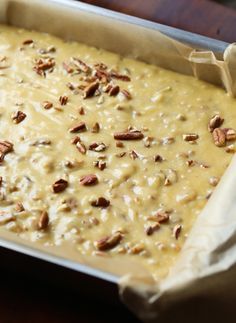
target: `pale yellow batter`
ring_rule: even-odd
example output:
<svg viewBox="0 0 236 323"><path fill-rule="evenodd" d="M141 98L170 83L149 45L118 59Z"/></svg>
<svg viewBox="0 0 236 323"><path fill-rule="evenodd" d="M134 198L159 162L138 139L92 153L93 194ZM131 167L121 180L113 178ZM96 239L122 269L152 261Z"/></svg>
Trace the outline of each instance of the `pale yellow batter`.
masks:
<svg viewBox="0 0 236 323"><path fill-rule="evenodd" d="M1 209L0 224L9 230L32 242L40 240L43 244L61 246L64 240L71 242L71 248L75 248L82 254L114 257L118 254L135 259L151 271L156 278L164 277L174 262L197 216L203 208L231 159L234 148L236 121L236 101L227 95L223 90L190 77L175 73L74 42L68 43L49 35L0 26L0 150L1 154L0 174L1 178L0 205Z"/></svg>

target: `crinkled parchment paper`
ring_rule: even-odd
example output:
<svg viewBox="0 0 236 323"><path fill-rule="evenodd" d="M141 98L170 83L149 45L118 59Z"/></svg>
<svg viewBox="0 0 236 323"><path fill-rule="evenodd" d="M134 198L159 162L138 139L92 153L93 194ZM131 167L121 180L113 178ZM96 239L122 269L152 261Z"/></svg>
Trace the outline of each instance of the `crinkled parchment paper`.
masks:
<svg viewBox="0 0 236 323"><path fill-rule="evenodd" d="M210 317L215 322L222 322L222 316L225 322L235 322L233 313L236 296L236 246L236 157L232 162L214 193L198 218L188 238L176 264L167 278L159 283L153 281L152 276L137 264L132 264L128 261L100 259L80 256L75 252L64 252L68 248L47 249L48 252L114 273L120 276L120 294L123 301L141 319L148 322L208 322ZM80 10L70 8L56 1L2 0L0 4L0 22L26 28L50 33L68 39L77 40L86 44L106 49L120 54L138 59L185 74L189 74L204 80L224 87L230 95L236 95L236 45L232 44L227 48L224 54L203 50L197 50L165 36L157 31L92 13L86 11L86 6L82 5ZM8 240L13 240L12 235L7 235ZM42 251L46 249L39 246Z"/></svg>

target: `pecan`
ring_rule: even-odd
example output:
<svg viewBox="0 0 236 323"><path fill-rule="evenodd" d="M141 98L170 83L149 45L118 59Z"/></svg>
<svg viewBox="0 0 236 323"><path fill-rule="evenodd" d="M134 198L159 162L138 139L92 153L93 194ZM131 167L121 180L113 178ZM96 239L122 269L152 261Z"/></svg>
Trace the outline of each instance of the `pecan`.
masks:
<svg viewBox="0 0 236 323"><path fill-rule="evenodd" d="M38 228L39 230L43 230L47 228L49 223L49 217L47 212L46 211L42 211L38 221Z"/></svg>
<svg viewBox="0 0 236 323"><path fill-rule="evenodd" d="M89 174L89 175L82 176L80 179L81 186L82 185L83 185L87 186L97 184L98 180L97 176L93 174Z"/></svg>
<svg viewBox="0 0 236 323"><path fill-rule="evenodd" d="M75 133L84 131L88 130L86 129L86 125L85 122L81 122L71 128L69 130L70 133Z"/></svg>
<svg viewBox="0 0 236 323"><path fill-rule="evenodd" d="M68 64L64 62L62 64L64 69L65 69L68 74L75 72L74 71L74 69Z"/></svg>
<svg viewBox="0 0 236 323"><path fill-rule="evenodd" d="M106 168L106 162L102 161L103 160L99 160L94 162L94 166L98 168L102 171Z"/></svg>
<svg viewBox="0 0 236 323"><path fill-rule="evenodd" d="M138 130L134 130L136 131L130 131L118 132L114 133L114 139L119 140L138 140L143 139L144 136L142 132Z"/></svg>
<svg viewBox="0 0 236 323"><path fill-rule="evenodd" d="M7 141L0 141L0 153L5 155L6 154L12 151L13 151L13 144L11 142Z"/></svg>
<svg viewBox="0 0 236 323"><path fill-rule="evenodd" d="M12 114L12 118L13 122L17 124L21 122L26 118L26 114L24 112L17 110L19 111L17 111Z"/></svg>
<svg viewBox="0 0 236 323"><path fill-rule="evenodd" d="M92 133L98 133L100 129L100 126L98 122L96 122L92 127L92 131L91 129Z"/></svg>
<svg viewBox="0 0 236 323"><path fill-rule="evenodd" d="M226 136L224 130L223 130L219 128L215 128L212 133L213 139L216 146L221 147L225 145L226 141Z"/></svg>
<svg viewBox="0 0 236 323"><path fill-rule="evenodd" d="M213 116L210 120L208 124L208 131L210 132L214 132L212 131L216 128L218 128L223 124L224 120L224 119L220 117L221 116L217 114Z"/></svg>
<svg viewBox="0 0 236 323"><path fill-rule="evenodd" d="M147 227L145 231L147 235L151 235L160 228L160 224L158 223L153 224L155 225L151 225Z"/></svg>
<svg viewBox="0 0 236 323"><path fill-rule="evenodd" d="M79 141L76 143L76 148L78 149L81 154L86 154L86 152L87 150L85 145Z"/></svg>
<svg viewBox="0 0 236 323"><path fill-rule="evenodd" d="M157 162L162 162L164 160L162 156L158 155L154 156L154 161Z"/></svg>
<svg viewBox="0 0 236 323"><path fill-rule="evenodd" d="M19 212L23 212L25 210L23 204L21 202L17 202L15 206L15 211L21 213Z"/></svg>
<svg viewBox="0 0 236 323"><path fill-rule="evenodd" d="M99 207L106 208L110 205L110 201L106 199L103 197L99 197L98 199L91 202L91 205L95 207Z"/></svg>
<svg viewBox="0 0 236 323"><path fill-rule="evenodd" d="M75 136L71 141L72 144L76 144L81 141L80 137L79 136Z"/></svg>
<svg viewBox="0 0 236 323"><path fill-rule="evenodd" d="M90 150L92 150L98 152L104 151L107 147L104 143L100 142L102 143L93 142L95 143L90 144L89 149Z"/></svg>
<svg viewBox="0 0 236 323"><path fill-rule="evenodd" d="M44 101L43 104L43 108L47 110L52 108L53 107L53 103L52 103L48 101Z"/></svg>
<svg viewBox="0 0 236 323"><path fill-rule="evenodd" d="M113 86L112 86L108 93L110 97L111 96L115 96L119 93L120 89L121 88L117 85Z"/></svg>
<svg viewBox="0 0 236 323"><path fill-rule="evenodd" d="M3 183L3 179L1 175L0 177L0 187L2 187Z"/></svg>
<svg viewBox="0 0 236 323"><path fill-rule="evenodd" d="M134 160L140 157L138 155L134 150L130 151L129 154L130 158Z"/></svg>
<svg viewBox="0 0 236 323"><path fill-rule="evenodd" d="M129 91L128 91L124 89L120 91L122 92L121 93L125 96L127 100L131 100L132 98L132 96Z"/></svg>
<svg viewBox="0 0 236 323"><path fill-rule="evenodd" d="M59 99L60 104L62 105L66 105L68 101L68 97L64 95L65 96L60 96Z"/></svg>
<svg viewBox="0 0 236 323"><path fill-rule="evenodd" d="M78 69L83 72L86 73L90 72L91 68L85 63L80 59L75 57L73 57L72 60L73 63L77 68Z"/></svg>
<svg viewBox="0 0 236 323"><path fill-rule="evenodd" d="M193 133L189 133L187 134L183 134L183 139L184 141L188 141L188 142L190 141L191 142L195 141L199 138L198 134Z"/></svg>
<svg viewBox="0 0 236 323"><path fill-rule="evenodd" d="M113 78L118 79L124 81L129 81L131 80L129 76L120 74L116 71L112 70L110 73L110 76Z"/></svg>
<svg viewBox="0 0 236 323"><path fill-rule="evenodd" d="M45 76L46 75L45 72L47 71L52 72L55 65L55 62L53 58L49 58L43 59L41 58L36 60L35 65L33 68L36 72L38 74L41 76Z"/></svg>
<svg viewBox="0 0 236 323"><path fill-rule="evenodd" d="M167 145L171 144L175 142L175 138L173 137L165 137L161 139L161 141L163 145Z"/></svg>
<svg viewBox="0 0 236 323"><path fill-rule="evenodd" d="M223 128L222 130L224 131L225 135L227 141L231 141L236 139L236 131L234 129L230 128Z"/></svg>
<svg viewBox="0 0 236 323"><path fill-rule="evenodd" d="M29 45L35 42L31 39L26 39L25 42L24 40L22 44L25 45Z"/></svg>
<svg viewBox="0 0 236 323"><path fill-rule="evenodd" d="M84 107L80 107L79 109L79 113L80 115L84 115L85 113Z"/></svg>
<svg viewBox="0 0 236 323"><path fill-rule="evenodd" d="M182 229L182 226L178 224L174 226L173 231L173 235L177 241L177 239L178 239Z"/></svg>
<svg viewBox="0 0 236 323"><path fill-rule="evenodd" d="M95 246L98 250L103 251L111 249L115 247L119 244L123 237L121 233L119 232L115 232L115 233L109 236L108 236L96 241L95 244Z"/></svg>
<svg viewBox="0 0 236 323"><path fill-rule="evenodd" d="M52 185L53 191L55 193L59 193L65 190L68 186L68 181L64 180L65 179L61 179L57 181Z"/></svg>
<svg viewBox="0 0 236 323"><path fill-rule="evenodd" d="M115 156L119 158L121 158L125 156L126 154L126 152L122 152L115 155Z"/></svg>
<svg viewBox="0 0 236 323"><path fill-rule="evenodd" d="M125 147L124 146L123 142L119 141L116 142L116 147L121 148Z"/></svg>
<svg viewBox="0 0 236 323"><path fill-rule="evenodd" d="M96 91L99 87L99 82L94 82L85 87L83 97L84 99L89 98L93 96L94 96L94 95Z"/></svg>
<svg viewBox="0 0 236 323"><path fill-rule="evenodd" d="M160 211L156 213L155 217L157 222L161 224L162 223L168 222L169 220L169 215L168 213L163 211Z"/></svg>

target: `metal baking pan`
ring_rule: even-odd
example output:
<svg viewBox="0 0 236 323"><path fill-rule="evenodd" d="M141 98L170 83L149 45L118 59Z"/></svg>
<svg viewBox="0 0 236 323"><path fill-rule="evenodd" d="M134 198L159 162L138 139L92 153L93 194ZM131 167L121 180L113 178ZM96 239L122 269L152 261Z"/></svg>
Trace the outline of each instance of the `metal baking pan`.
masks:
<svg viewBox="0 0 236 323"><path fill-rule="evenodd" d="M112 29L113 24L110 24L111 20L116 22L120 26L136 28L145 30L160 31L168 36L197 48L208 49L220 54L220 56L228 45L227 43L152 22L89 5L69 0L47 0L41 1L37 0L33 1L21 0L1 0L2 9L0 12L0 22L4 23L51 33L53 28L53 33L58 35L61 34L66 38L73 39L76 33L76 38L91 45L103 47L107 32L110 36L113 32L121 37L117 26ZM1 237L0 240L0 266L6 269L11 268L15 270L24 272L29 271L37 276L39 272L41 277L48 277L53 276L54 281L57 278L66 285L79 288L89 294L92 288L93 296L98 290L101 297L101 291L108 301L114 300L118 301L118 292L117 285L119 277L84 265L37 250L30 245L26 246L22 244L10 241ZM79 33L78 28L74 29L75 23L79 16L83 15L84 19L92 19L93 23L91 24L90 37ZM62 20L71 17L70 23L65 27ZM106 49L115 51L113 45L106 44ZM39 19L44 19L45 23L43 25L38 23ZM100 27L99 31L104 33L96 34L99 28L95 27ZM110 23L108 31L106 23ZM25 16L28 23L24 24ZM100 26L96 26L95 19Z"/></svg>

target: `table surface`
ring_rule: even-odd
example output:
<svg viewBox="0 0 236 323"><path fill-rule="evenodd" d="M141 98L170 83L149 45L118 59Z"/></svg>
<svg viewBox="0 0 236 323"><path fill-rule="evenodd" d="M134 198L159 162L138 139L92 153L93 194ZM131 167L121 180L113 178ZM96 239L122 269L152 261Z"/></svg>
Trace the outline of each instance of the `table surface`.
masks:
<svg viewBox="0 0 236 323"><path fill-rule="evenodd" d="M123 322L129 323L138 322L124 307L115 307L109 306L101 300L94 303L93 298L86 298L53 287L49 285L40 284L37 280L27 279L26 277L10 273L4 271L0 271L1 278L0 309L0 322L3 323L42 323L68 323L79 322L83 323L92 322L114 323ZM228 0L215 2L204 0L129 0L84 0L84 2L95 4L122 12L198 33L215 38L231 42L236 41L236 12L232 7L236 7L236 1ZM229 5L229 7L224 7L222 3Z"/></svg>

